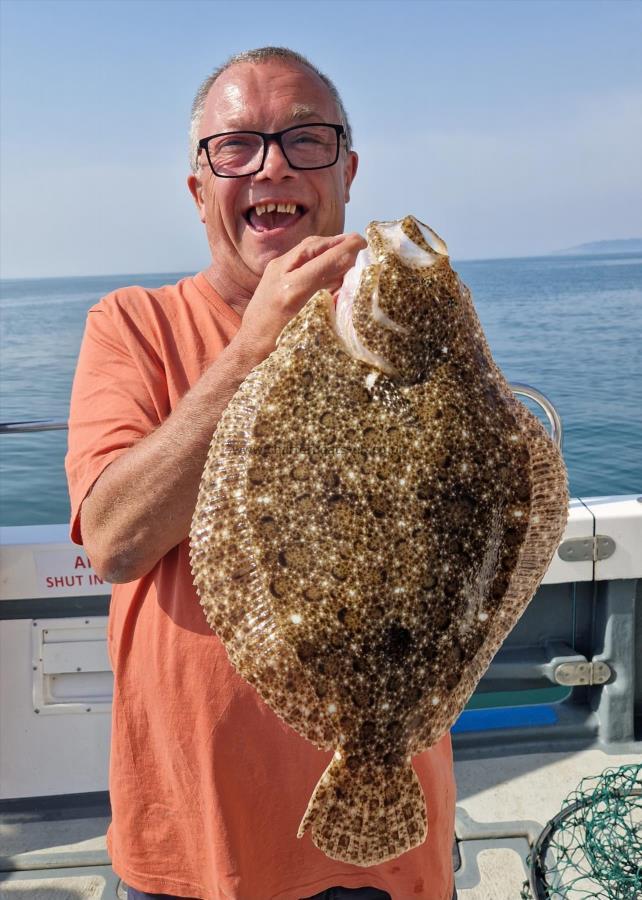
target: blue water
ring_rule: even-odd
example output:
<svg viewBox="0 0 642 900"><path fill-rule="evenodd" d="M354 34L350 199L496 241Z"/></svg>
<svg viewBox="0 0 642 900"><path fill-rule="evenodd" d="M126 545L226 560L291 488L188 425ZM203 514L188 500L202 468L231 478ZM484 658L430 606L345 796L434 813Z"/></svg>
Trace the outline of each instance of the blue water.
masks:
<svg viewBox="0 0 642 900"><path fill-rule="evenodd" d="M565 430L564 454L569 471L571 492L575 497L642 492L642 255L607 255L584 257L551 257L461 262L455 266L471 290L494 355L509 380L531 383L550 397L561 414ZM65 419L75 364L87 309L109 290L132 283L154 286L178 280L183 273L1 281L0 298L2 353L0 376L0 420L7 421L44 418ZM67 435L63 432L0 436L0 525L58 523L68 520L68 508L63 463Z"/></svg>

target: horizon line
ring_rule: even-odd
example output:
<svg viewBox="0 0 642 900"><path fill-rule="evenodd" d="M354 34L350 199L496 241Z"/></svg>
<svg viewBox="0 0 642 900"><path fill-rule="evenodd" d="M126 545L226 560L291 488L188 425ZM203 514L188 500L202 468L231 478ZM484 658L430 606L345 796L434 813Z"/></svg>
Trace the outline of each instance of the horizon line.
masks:
<svg viewBox="0 0 642 900"><path fill-rule="evenodd" d="M102 278L171 275L195 275L204 269L168 269L166 270L125 272L121 271L94 273L83 273L60 275L40 275L36 276L22 275L4 276L0 273L0 283L15 281L61 280L75 278ZM498 262L506 260L537 259L564 256L582 257L611 256L637 256L641 254L642 250L633 250L607 251L603 253L588 251L584 253L577 251L573 248L526 255L513 255L482 257L450 257L453 263L484 262ZM642 240L636 238L632 240Z"/></svg>

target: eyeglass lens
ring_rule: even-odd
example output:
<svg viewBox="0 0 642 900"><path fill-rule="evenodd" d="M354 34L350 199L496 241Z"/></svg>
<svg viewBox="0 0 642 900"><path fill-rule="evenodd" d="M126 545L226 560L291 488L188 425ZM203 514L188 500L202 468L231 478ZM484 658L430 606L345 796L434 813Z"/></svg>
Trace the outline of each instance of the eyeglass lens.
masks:
<svg viewBox="0 0 642 900"><path fill-rule="evenodd" d="M317 168L333 165L337 157L339 136L333 127L321 125L300 126L281 134L281 146L289 164L298 168ZM224 176L236 176L255 173L260 168L263 158L263 148L264 140L261 135L247 132L236 132L211 138L208 144L210 162L216 174Z"/></svg>

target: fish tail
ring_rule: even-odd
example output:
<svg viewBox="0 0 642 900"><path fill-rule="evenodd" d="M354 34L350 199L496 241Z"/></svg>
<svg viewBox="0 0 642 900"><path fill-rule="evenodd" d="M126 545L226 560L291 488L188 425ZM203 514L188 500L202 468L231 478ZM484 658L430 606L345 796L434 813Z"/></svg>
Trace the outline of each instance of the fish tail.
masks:
<svg viewBox="0 0 642 900"><path fill-rule="evenodd" d="M301 838L309 828L313 843L330 858L360 866L372 866L396 857L423 843L427 833L427 820L424 793L409 758L398 766L390 767L368 765L351 771L343 756L337 752L316 786L300 825L298 834Z"/></svg>

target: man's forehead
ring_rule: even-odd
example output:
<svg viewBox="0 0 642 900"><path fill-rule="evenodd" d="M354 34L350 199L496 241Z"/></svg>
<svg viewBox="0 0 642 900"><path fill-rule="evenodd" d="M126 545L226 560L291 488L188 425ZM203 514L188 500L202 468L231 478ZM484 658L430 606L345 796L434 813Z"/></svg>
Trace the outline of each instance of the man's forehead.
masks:
<svg viewBox="0 0 642 900"><path fill-rule="evenodd" d="M284 104L279 111L280 116L286 124L296 124L300 122L310 121L313 119L317 121L325 121L327 113L312 104L294 103L288 106ZM225 118L227 126L242 126L249 127L248 122L249 111L243 104L239 103L236 107L231 103ZM252 113L261 112L258 110L252 110Z"/></svg>
<svg viewBox="0 0 642 900"><path fill-rule="evenodd" d="M276 116L285 124L314 119L318 121L334 121L337 113L336 104L328 88L314 72L297 65L284 64L280 61L269 61L256 64L238 64L225 71L213 85L207 98L204 119L224 121L225 129L251 127L252 120L260 119L262 115Z"/></svg>

